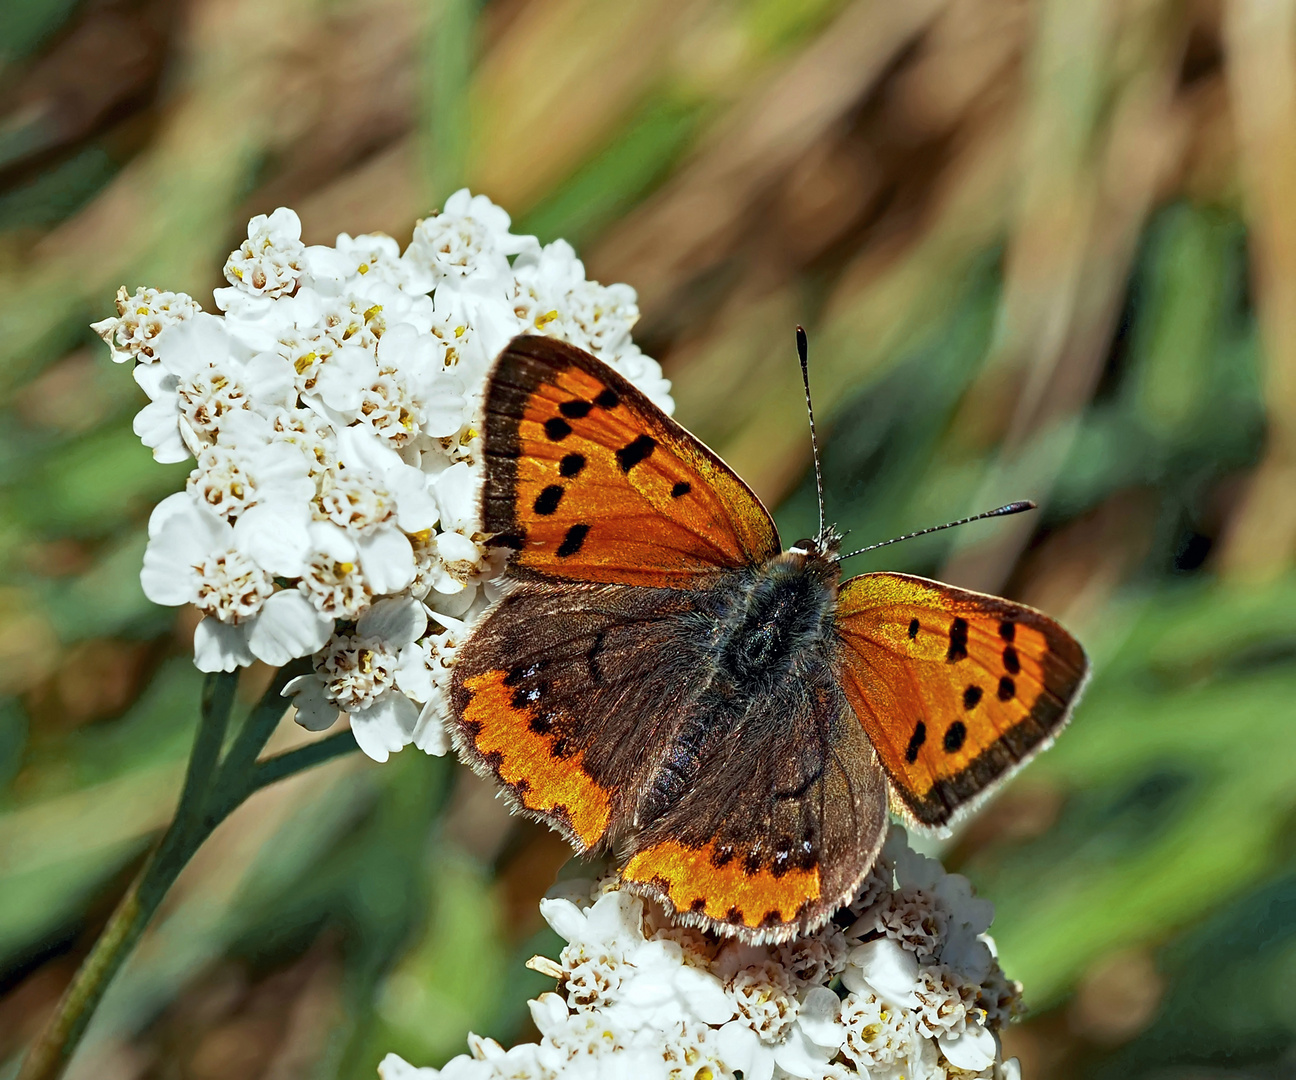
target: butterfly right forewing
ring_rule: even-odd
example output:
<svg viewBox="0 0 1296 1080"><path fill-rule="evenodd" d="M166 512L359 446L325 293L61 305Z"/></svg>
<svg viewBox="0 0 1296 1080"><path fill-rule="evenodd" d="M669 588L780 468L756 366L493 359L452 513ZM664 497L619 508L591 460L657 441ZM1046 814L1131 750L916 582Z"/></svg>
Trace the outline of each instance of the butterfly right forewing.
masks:
<svg viewBox="0 0 1296 1080"><path fill-rule="evenodd" d="M1051 741L1066 722L1088 675L1088 662L1079 643L1054 620L1023 604L908 575L875 572L851 579L841 589L835 614L843 686L890 779L898 811L913 824L940 830Z"/></svg>

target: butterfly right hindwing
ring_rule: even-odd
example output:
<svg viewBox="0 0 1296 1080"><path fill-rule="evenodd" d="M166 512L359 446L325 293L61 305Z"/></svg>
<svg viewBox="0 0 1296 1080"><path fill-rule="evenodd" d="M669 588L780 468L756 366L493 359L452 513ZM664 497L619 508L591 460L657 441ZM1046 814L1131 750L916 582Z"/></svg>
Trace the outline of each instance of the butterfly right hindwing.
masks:
<svg viewBox="0 0 1296 1080"><path fill-rule="evenodd" d="M720 724L677 801L634 836L622 873L623 880L681 913L682 919L714 930L718 923L752 941L779 941L817 929L856 892L879 852L887 829L886 781L874 751L838 686L828 664L814 665L765 694L744 702L731 727ZM711 724L726 716L725 704L703 697L697 707Z"/></svg>

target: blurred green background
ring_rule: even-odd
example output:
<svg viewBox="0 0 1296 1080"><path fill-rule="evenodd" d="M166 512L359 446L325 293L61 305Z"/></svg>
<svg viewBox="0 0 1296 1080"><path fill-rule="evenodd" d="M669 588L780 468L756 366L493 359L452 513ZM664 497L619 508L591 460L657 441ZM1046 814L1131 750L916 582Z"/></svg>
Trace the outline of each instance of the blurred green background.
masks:
<svg viewBox="0 0 1296 1080"><path fill-rule="evenodd" d="M675 381L679 415L775 505L786 536L808 532L814 505L791 327L808 325L830 514L862 544L1027 496L1043 511L888 548L873 562L1008 594L1049 610L1083 638L1097 664L1091 691L1062 739L942 850L998 906L995 931L1006 970L1024 982L1032 1015L1007 1038L1028 1079L1255 1080L1296 1076L1296 376L1296 0L277 0L2 0L0 21L0 1076L8 1076L172 811L200 692L187 652L193 617L148 605L136 584L148 509L188 472L156 465L129 429L143 396L86 325L110 313L119 283L189 291L205 304L250 215L293 205L311 243L379 229L407 242L414 221L464 182L510 209L520 230L576 243L592 277L635 285L644 315L635 335ZM522 962L557 947L535 912L567 849L541 829L512 819L468 771L408 749L386 766L345 759L264 792L223 826L190 867L105 1006L73 1074L86 1079L368 1077L388 1049L430 1065L461 1051L468 1029L506 1041L529 1034L525 1000L549 985Z"/></svg>

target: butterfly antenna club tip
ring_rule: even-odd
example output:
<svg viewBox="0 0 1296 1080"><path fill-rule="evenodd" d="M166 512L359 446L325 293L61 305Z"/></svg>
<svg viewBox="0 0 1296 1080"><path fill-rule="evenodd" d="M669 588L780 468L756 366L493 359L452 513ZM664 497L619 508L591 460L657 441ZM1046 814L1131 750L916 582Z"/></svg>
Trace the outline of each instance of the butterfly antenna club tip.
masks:
<svg viewBox="0 0 1296 1080"><path fill-rule="evenodd" d="M818 524L817 543L823 545L825 538L825 515L821 467L808 374L808 339L805 329L800 325L796 325L796 345L801 369L811 436L819 520Z"/></svg>
<svg viewBox="0 0 1296 1080"><path fill-rule="evenodd" d="M839 557L838 561L900 542L985 519L1012 515L1036 509L1038 504L1030 500L1020 500L968 517L936 526L930 527L861 548Z"/></svg>

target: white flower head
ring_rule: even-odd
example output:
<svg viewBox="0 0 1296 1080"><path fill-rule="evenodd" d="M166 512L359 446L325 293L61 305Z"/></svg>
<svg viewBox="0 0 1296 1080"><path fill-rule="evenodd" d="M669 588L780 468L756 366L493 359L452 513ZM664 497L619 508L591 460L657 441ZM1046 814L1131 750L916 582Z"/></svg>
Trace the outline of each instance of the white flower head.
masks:
<svg viewBox="0 0 1296 1080"><path fill-rule="evenodd" d="M408 597L389 597L376 601L359 617L353 632L335 634L316 658L314 673L291 680L283 692L297 707L297 723L316 731L331 726L341 713L350 716L352 731L363 752L380 762L412 741L420 710L397 684L405 650L417 649L416 641L426 630L427 616L420 602Z"/></svg>
<svg viewBox="0 0 1296 1080"><path fill-rule="evenodd" d="M92 329L109 345L112 361L119 364L132 359L148 365L156 359L152 345L165 329L190 318L201 310L200 305L187 294L141 287L131 296L123 285L118 291L116 299L117 315L92 324Z"/></svg>
<svg viewBox="0 0 1296 1080"><path fill-rule="evenodd" d="M415 281L409 264L402 261L399 244L387 234L367 234L356 237L341 232L333 246L318 245L305 248L303 259L306 277L310 284L327 295L336 295L376 283L425 292L431 288L431 281L419 289L421 282Z"/></svg>
<svg viewBox="0 0 1296 1080"><path fill-rule="evenodd" d="M214 513L232 522L255 506L275 503L303 509L314 491L314 484L310 478L308 460L296 446L282 441L240 446L212 446L202 452L187 482L187 491Z"/></svg>
<svg viewBox="0 0 1296 1080"><path fill-rule="evenodd" d="M358 618L368 605L371 597L359 564L359 549L355 538L346 530L329 521L312 521L309 527L310 545L304 569L298 586L321 614L332 620L352 620Z"/></svg>
<svg viewBox="0 0 1296 1080"><path fill-rule="evenodd" d="M472 196L467 189L461 189L448 198L442 212L419 222L405 257L418 269L429 273L437 287L447 283L451 288L503 293L508 288L512 272L509 257L537 247L535 238L511 234L509 214L482 195Z"/></svg>
<svg viewBox="0 0 1296 1080"><path fill-rule="evenodd" d="M311 656L313 672L290 685L298 722L319 730L346 714L364 751L379 760L411 742L432 755L446 753L450 669L457 650L502 588L496 580L509 553L488 546L479 511L484 464L480 412L488 373L498 352L519 332L541 330L598 352L669 409L669 385L628 336L637 314L633 289L589 282L573 248L559 241L542 250L535 237L513 234L508 214L487 198L462 189L420 225L406 250L385 234L339 235L333 245L303 245L300 219L287 207L249 221L246 239L225 263L229 286L215 290L216 314L203 313L189 296L149 289L118 293L116 315L95 325L117 362L135 360L133 375L150 400L135 418L135 431L160 462L194 461L184 492L158 509L145 562L146 593L160 604L196 604L205 616L195 637L195 660L205 671ZM549 327L531 308L552 297L562 316Z"/></svg>
<svg viewBox="0 0 1296 1080"><path fill-rule="evenodd" d="M303 272L305 248L301 241L301 223L295 212L281 206L270 215L257 215L249 222L246 241L230 255L225 267L225 274L231 285L254 296L277 297L292 294Z"/></svg>
<svg viewBox="0 0 1296 1080"><path fill-rule="evenodd" d="M305 518L269 506L244 514L234 526L183 492L162 501L152 515L141 580L146 597L162 605L194 604L205 616L195 632L195 662L202 671L232 670L258 659L276 666L317 651L327 639L331 625L296 590L276 590L275 575L301 573L307 538Z"/></svg>
<svg viewBox="0 0 1296 1080"><path fill-rule="evenodd" d="M915 1034L915 1021L912 1013L887 1003L870 990L848 992L842 1003L840 1018L844 1035L842 1046L842 1054L859 1069L867 1070L867 1074L905 1062L910 1054Z"/></svg>

